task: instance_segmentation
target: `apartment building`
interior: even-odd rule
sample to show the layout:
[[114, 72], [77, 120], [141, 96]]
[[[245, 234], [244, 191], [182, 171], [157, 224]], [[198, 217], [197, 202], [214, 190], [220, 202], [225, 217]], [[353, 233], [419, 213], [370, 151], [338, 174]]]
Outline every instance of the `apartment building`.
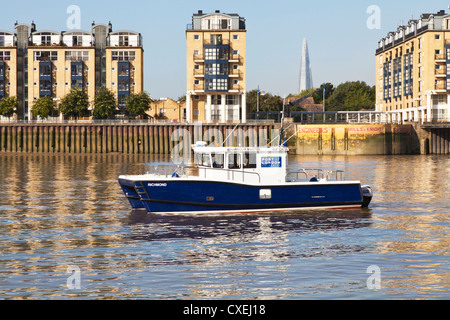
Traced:
[[376, 110], [386, 112], [392, 120], [417, 122], [450, 121], [450, 15], [441, 10], [435, 14], [422, 14], [418, 20], [411, 19], [406, 25], [399, 26], [395, 32], [391, 32], [384, 38], [379, 41], [376, 53]]
[[17, 95], [19, 102], [17, 113], [18, 119], [31, 119], [31, 111], [34, 101], [44, 96], [50, 96], [57, 104], [75, 87], [81, 88], [88, 94], [92, 109], [96, 88], [105, 87], [113, 91], [116, 96], [119, 113], [125, 111], [125, 101], [130, 94], [143, 92], [143, 57], [142, 36], [138, 33], [131, 31], [117, 31], [113, 32], [111, 23], [107, 25], [93, 23], [91, 32], [79, 30], [63, 32], [48, 30], [37, 30], [34, 22], [30, 25], [15, 23], [15, 33], [0, 30], [0, 97]]
[[224, 14], [217, 10], [213, 13], [204, 13], [200, 11], [192, 16], [192, 24], [187, 25], [186, 32], [187, 56], [187, 85], [185, 118], [187, 122], [246, 122], [246, 30], [245, 19], [237, 14]]
[[15, 96], [17, 95], [17, 72], [16, 68], [17, 62], [17, 49], [15, 45], [15, 34], [7, 31], [0, 31], [0, 100], [4, 97]]

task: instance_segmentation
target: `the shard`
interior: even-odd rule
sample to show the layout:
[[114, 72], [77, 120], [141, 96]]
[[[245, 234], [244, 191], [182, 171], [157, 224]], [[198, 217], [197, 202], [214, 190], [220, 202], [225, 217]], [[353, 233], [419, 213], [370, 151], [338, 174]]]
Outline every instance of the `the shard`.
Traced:
[[300, 69], [299, 88], [299, 93], [303, 91], [303, 90], [307, 90], [313, 88], [313, 84], [311, 68], [310, 63], [308, 47], [307, 40], [303, 39], [302, 53]]

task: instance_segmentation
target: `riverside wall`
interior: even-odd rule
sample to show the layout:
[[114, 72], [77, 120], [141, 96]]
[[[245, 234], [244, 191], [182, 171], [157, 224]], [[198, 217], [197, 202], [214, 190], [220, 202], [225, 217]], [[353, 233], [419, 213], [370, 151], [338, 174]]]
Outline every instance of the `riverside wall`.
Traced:
[[[225, 141], [225, 146], [263, 146], [272, 141], [278, 142], [277, 136], [281, 125], [272, 123], [244, 124], [171, 124], [136, 123], [44, 123], [0, 123], [0, 154], [5, 152], [38, 153], [115, 153], [138, 154], [171, 154], [174, 150], [178, 153], [190, 150], [190, 145], [200, 140], [215, 144]], [[287, 136], [292, 138], [288, 141], [291, 153], [302, 155], [380, 155], [413, 154], [449, 154], [450, 128], [423, 130], [420, 125], [370, 124], [325, 124], [309, 125], [293, 124], [288, 127]]]
[[245, 124], [241, 125], [231, 124], [218, 125], [210, 124], [174, 124], [134, 123], [102, 123], [98, 124], [88, 123], [44, 123], [0, 123], [0, 152], [63, 153], [106, 153], [149, 154], [171, 154], [175, 147], [177, 152], [190, 149], [191, 144], [201, 140], [211, 143], [221, 143], [226, 140], [226, 146], [239, 145], [266, 145], [274, 127], [273, 123], [261, 124]]

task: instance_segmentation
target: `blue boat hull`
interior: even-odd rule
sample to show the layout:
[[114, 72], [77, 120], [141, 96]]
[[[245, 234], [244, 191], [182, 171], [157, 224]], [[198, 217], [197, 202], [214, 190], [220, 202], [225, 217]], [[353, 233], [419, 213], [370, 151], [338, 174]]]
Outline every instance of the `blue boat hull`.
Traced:
[[[214, 181], [188, 180], [135, 181], [123, 179], [118, 180], [133, 209], [144, 209], [148, 212], [161, 213], [204, 212], [250, 212], [284, 210], [294, 210], [310, 208], [351, 208], [367, 206], [371, 202], [363, 194], [360, 183], [344, 183], [338, 184], [308, 183], [304, 184], [292, 183], [274, 186], [260, 186]], [[270, 191], [270, 198], [261, 198], [261, 189]]]

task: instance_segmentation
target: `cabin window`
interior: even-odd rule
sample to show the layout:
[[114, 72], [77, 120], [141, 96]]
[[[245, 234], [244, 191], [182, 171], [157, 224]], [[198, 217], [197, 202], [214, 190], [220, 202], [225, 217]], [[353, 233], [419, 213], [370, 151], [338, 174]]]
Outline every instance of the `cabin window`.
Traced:
[[252, 169], [257, 167], [256, 154], [257, 153], [245, 153], [244, 158], [244, 168], [247, 168]]
[[239, 154], [229, 154], [228, 157], [228, 168], [231, 169], [239, 169], [241, 166], [241, 155]]
[[213, 163], [213, 168], [223, 168], [224, 166], [224, 154], [214, 154], [212, 155]]

